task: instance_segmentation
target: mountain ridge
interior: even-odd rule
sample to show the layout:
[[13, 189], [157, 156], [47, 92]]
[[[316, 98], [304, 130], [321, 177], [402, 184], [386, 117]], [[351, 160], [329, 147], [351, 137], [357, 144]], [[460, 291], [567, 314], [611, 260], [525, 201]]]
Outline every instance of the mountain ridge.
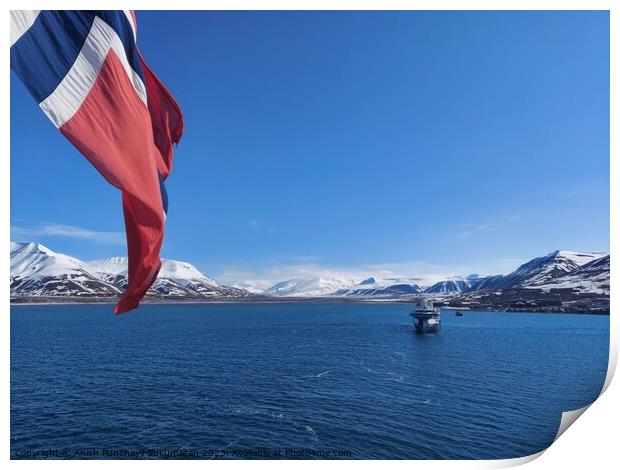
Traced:
[[[422, 295], [440, 296], [455, 296], [479, 292], [490, 292], [508, 289], [539, 289], [548, 291], [561, 285], [569, 286], [569, 282], [564, 276], [572, 276], [571, 285], [579, 285], [581, 293], [608, 293], [609, 289], [605, 287], [605, 269], [589, 274], [591, 278], [590, 283], [581, 283], [574, 277], [579, 275], [580, 268], [610, 256], [605, 252], [580, 252], [564, 250], [557, 250], [544, 256], [535, 258], [521, 265], [511, 273], [486, 276], [470, 275], [462, 278], [443, 280], [424, 288], [414, 278], [390, 278], [378, 280], [374, 277], [369, 277], [351, 286], [338, 289], [331, 292], [324, 290], [318, 296], [325, 296], [363, 298], [367, 297], [388, 298]], [[275, 296], [311, 297], [316, 293], [303, 291], [304, 284], [311, 284], [312, 279], [294, 279], [279, 282], [272, 287], [264, 291], [265, 294]], [[332, 284], [341, 283], [345, 284], [345, 280], [331, 279]], [[609, 275], [607, 270], [607, 280]]]
[[[373, 276], [360, 280], [332, 277], [297, 278], [281, 281], [258, 293], [221, 284], [201, 272], [188, 261], [163, 260], [159, 276], [147, 294], [148, 298], [160, 299], [193, 300], [272, 298], [322, 298], [364, 300], [395, 300], [406, 301], [421, 296], [428, 296], [445, 305], [482, 308], [500, 303], [519, 307], [524, 299], [528, 299], [525, 305], [530, 307], [543, 301], [545, 308], [562, 308], [563, 303], [596, 300], [597, 310], [609, 304], [609, 284], [610, 256], [604, 252], [581, 252], [557, 250], [546, 255], [528, 261], [509, 274], [481, 277], [475, 274], [440, 281], [430, 286], [420, 286], [418, 278], [389, 278], [379, 279]], [[65, 254], [57, 253], [38, 243], [19, 243], [11, 241], [11, 273], [10, 278], [11, 298], [108, 298], [120, 296], [127, 284], [127, 258], [118, 256], [92, 261], [83, 261]]]

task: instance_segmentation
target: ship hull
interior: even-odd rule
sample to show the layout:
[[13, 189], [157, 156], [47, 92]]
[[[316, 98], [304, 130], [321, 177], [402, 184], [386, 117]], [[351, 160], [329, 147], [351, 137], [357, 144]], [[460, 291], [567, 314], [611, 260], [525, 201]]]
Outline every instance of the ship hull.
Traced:
[[421, 334], [434, 334], [439, 330], [440, 326], [440, 319], [439, 314], [414, 314], [414, 325], [416, 333]]

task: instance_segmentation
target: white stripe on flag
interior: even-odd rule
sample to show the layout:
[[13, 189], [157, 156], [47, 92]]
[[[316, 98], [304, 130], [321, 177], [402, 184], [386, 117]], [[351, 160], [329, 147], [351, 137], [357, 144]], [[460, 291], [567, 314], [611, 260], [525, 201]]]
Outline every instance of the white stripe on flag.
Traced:
[[10, 27], [10, 45], [13, 46], [18, 39], [32, 26], [39, 14], [41, 10], [10, 10], [10, 17], [11, 22]]
[[138, 40], [137, 39], [136, 25], [134, 24], [134, 20], [130, 10], [123, 10], [124, 13], [132, 29], [134, 38], [134, 41]]
[[95, 17], [92, 27], [78, 56], [72, 67], [51, 95], [41, 102], [40, 106], [49, 119], [59, 128], [69, 120], [79, 109], [95, 82], [106, 58], [110, 50], [114, 51], [120, 60], [128, 76], [140, 98], [147, 105], [147, 98], [145, 86], [140, 77], [131, 67], [127, 59], [125, 50], [121, 41], [115, 30], [99, 17]]

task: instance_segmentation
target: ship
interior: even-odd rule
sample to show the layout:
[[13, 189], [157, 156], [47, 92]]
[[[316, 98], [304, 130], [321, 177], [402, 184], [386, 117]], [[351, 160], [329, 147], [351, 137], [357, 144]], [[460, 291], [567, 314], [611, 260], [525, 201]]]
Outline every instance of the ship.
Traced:
[[440, 312], [439, 308], [434, 306], [432, 301], [427, 299], [422, 299], [415, 305], [414, 310], [409, 314], [413, 317], [416, 334], [432, 334], [437, 332], [440, 326]]

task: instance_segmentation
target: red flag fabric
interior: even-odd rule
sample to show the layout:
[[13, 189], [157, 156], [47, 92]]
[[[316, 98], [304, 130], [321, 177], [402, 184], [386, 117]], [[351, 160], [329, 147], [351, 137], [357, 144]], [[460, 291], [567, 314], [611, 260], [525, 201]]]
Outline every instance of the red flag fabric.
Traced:
[[164, 163], [159, 169], [160, 174], [164, 180], [172, 170], [173, 154], [173, 145], [179, 142], [183, 132], [184, 126], [184, 121], [182, 113], [174, 98], [163, 84], [159, 80], [140, 56], [140, 58], [144, 73], [149, 106], [148, 107], [153, 127], [154, 141], [161, 154], [162, 158], [160, 162]]

